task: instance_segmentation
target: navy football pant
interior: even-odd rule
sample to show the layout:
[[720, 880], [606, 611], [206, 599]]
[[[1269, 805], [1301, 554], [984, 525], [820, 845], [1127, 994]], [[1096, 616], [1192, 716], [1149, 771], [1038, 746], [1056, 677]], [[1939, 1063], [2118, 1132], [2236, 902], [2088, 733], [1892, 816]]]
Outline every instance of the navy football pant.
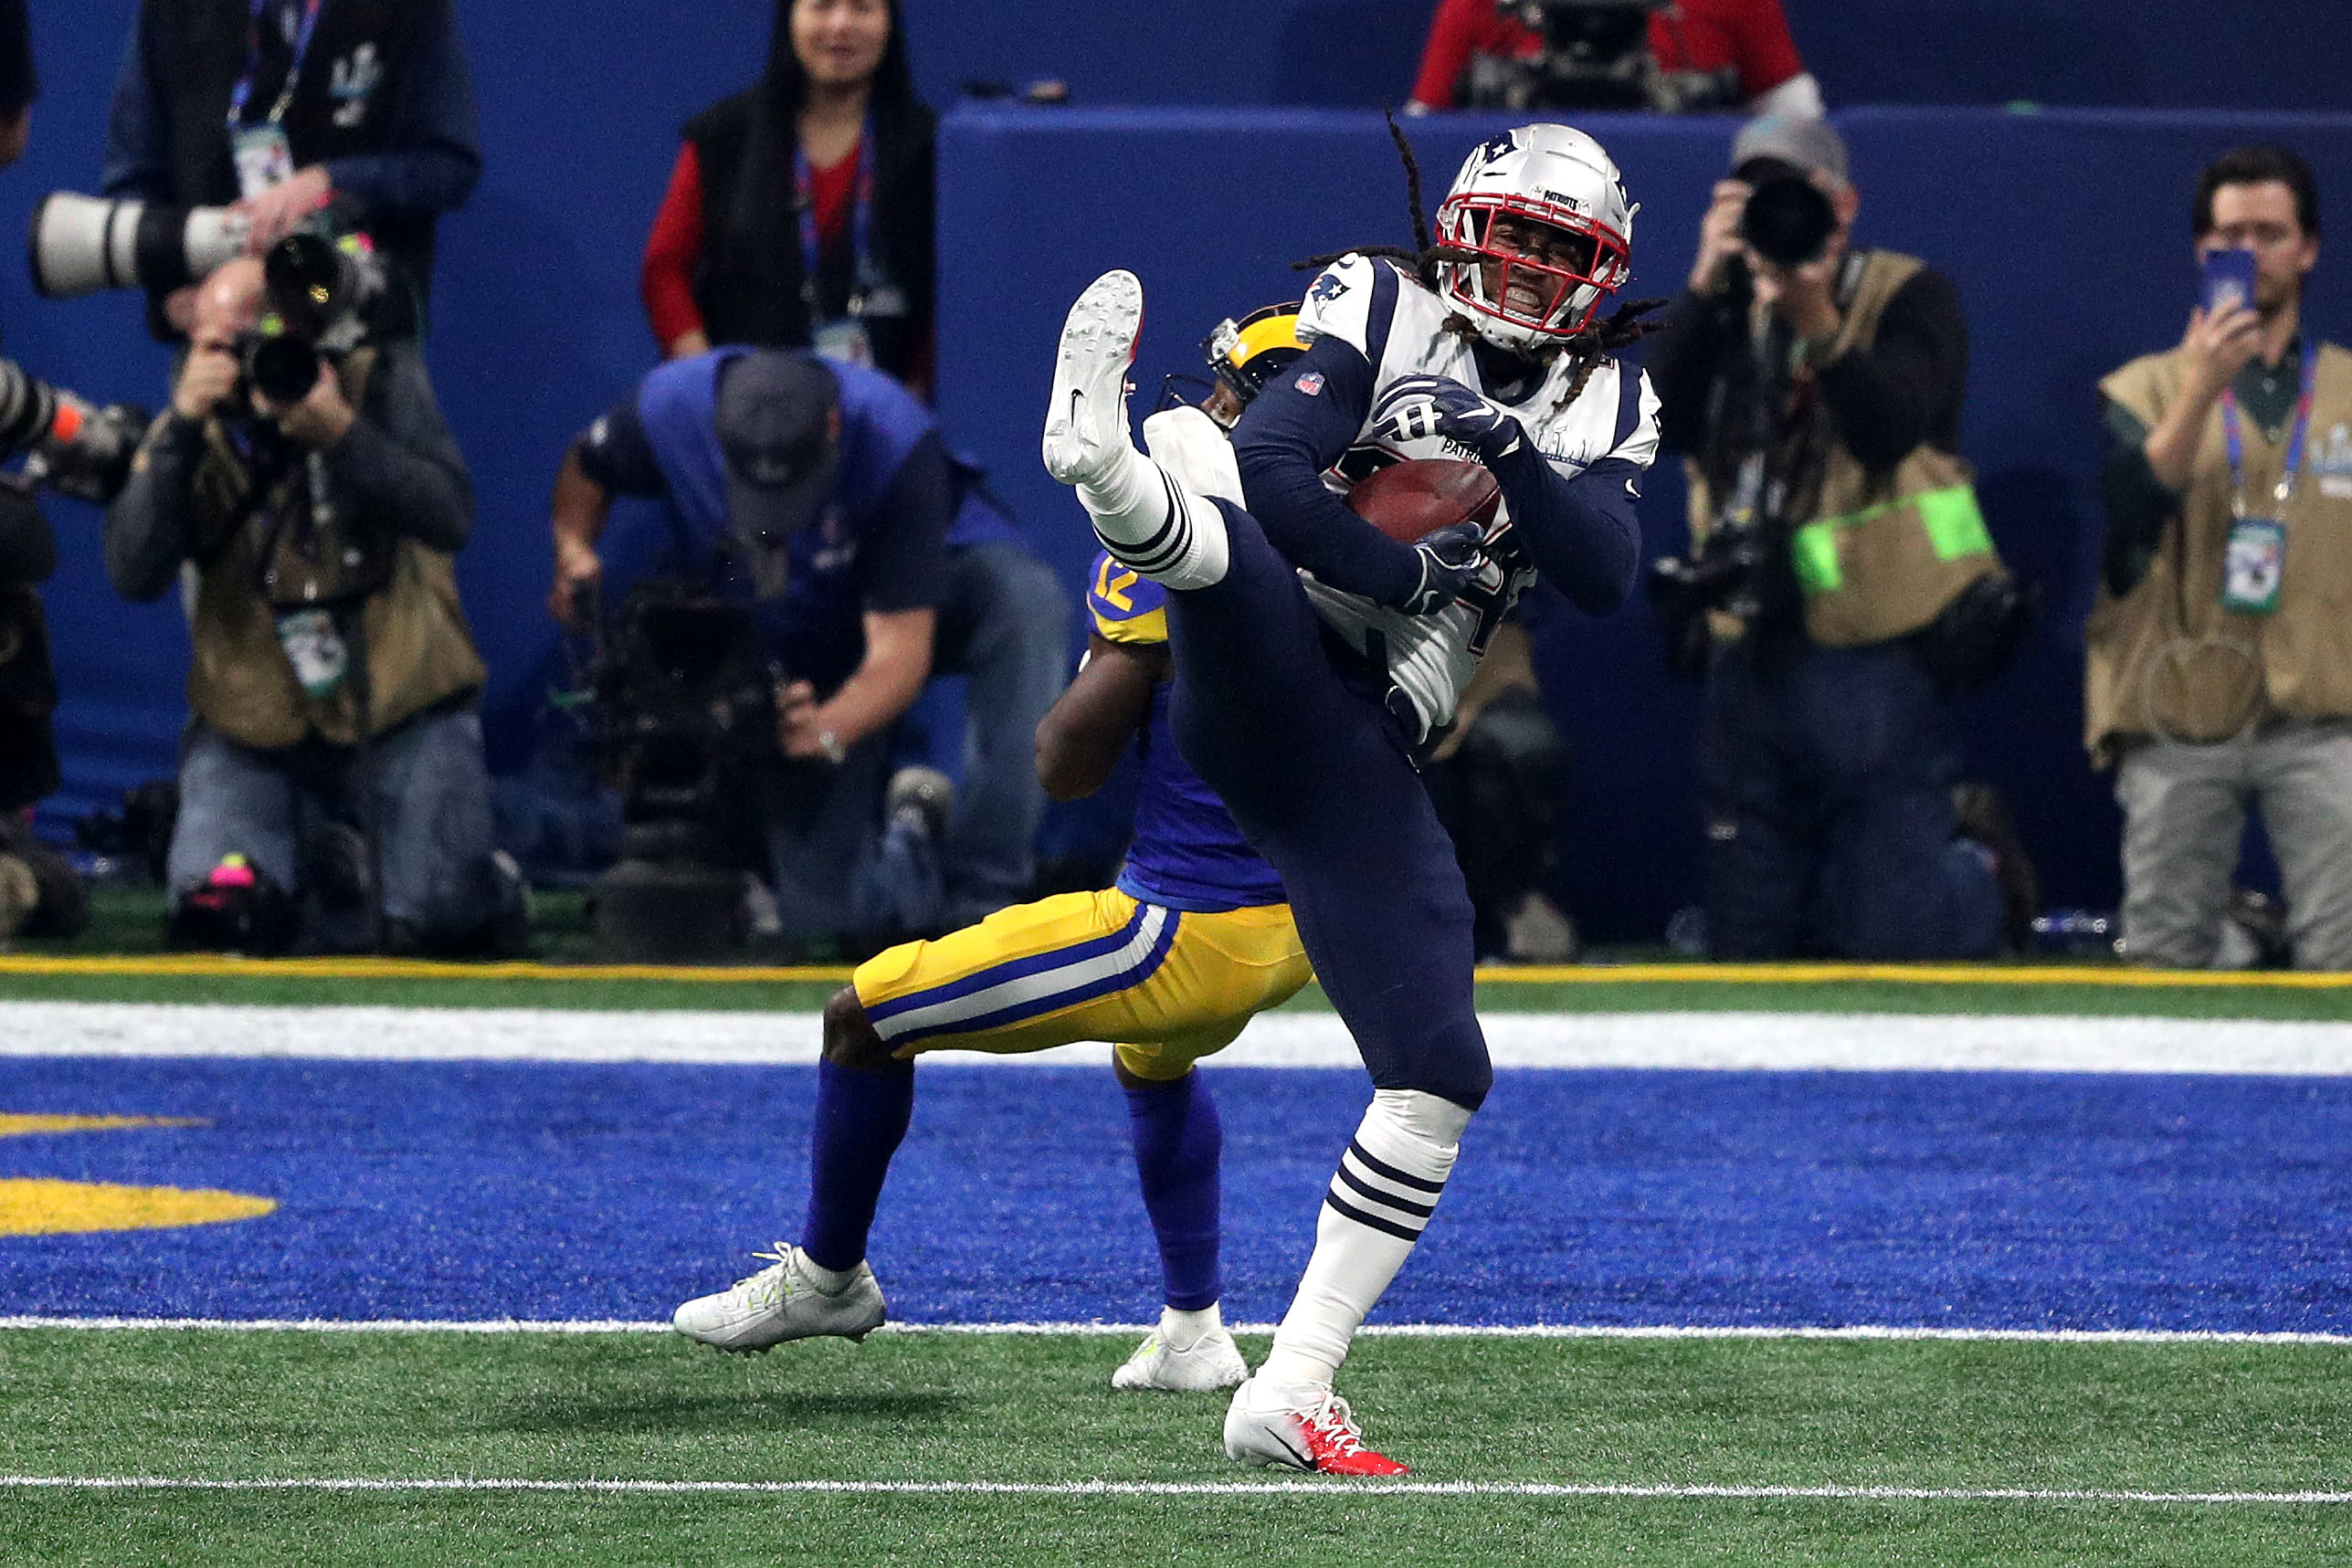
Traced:
[[1230, 567], [1216, 585], [1169, 595], [1170, 638], [1176, 675], [1170, 721], [1181, 755], [1219, 795], [1251, 843], [1281, 876], [1316, 976], [1356, 1042], [1376, 1089], [1425, 1090], [1475, 1110], [1492, 1085], [1492, 1069], [1473, 1005], [1473, 911], [1451, 843], [1440, 825], [1397, 723], [1373, 694], [1339, 674], [1294, 571], [1244, 510], [1218, 500], [1229, 534]]

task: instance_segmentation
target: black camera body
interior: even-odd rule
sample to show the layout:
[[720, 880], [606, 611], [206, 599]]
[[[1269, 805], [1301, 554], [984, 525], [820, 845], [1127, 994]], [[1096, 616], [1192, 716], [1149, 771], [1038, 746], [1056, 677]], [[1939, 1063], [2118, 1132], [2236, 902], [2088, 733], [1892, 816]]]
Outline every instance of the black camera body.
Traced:
[[264, 256], [266, 311], [256, 328], [239, 336], [237, 349], [248, 389], [279, 405], [300, 402], [317, 382], [322, 368], [386, 330], [385, 310], [392, 298], [385, 268], [359, 236], [333, 239], [302, 230], [279, 240]]
[[744, 942], [744, 870], [736, 849], [757, 795], [759, 774], [780, 766], [775, 692], [782, 675], [767, 659], [752, 605], [716, 596], [692, 579], [654, 579], [633, 590], [612, 636], [599, 646], [584, 674], [588, 707], [588, 755], [619, 785], [624, 819], [620, 858], [595, 885], [595, 918], [600, 952], [612, 962], [705, 963], [740, 950]]
[[1837, 214], [1828, 196], [1802, 174], [1787, 173], [1769, 175], [1756, 184], [1742, 211], [1741, 237], [1761, 258], [1783, 268], [1798, 267], [1820, 258], [1838, 226]]
[[1703, 674], [1713, 635], [1708, 617], [1715, 611], [1751, 619], [1761, 608], [1762, 588], [1772, 556], [1771, 546], [1757, 523], [1723, 519], [1686, 557], [1659, 557], [1652, 562], [1644, 585], [1667, 639], [1667, 663], [1670, 673], [1681, 679], [1696, 679]]

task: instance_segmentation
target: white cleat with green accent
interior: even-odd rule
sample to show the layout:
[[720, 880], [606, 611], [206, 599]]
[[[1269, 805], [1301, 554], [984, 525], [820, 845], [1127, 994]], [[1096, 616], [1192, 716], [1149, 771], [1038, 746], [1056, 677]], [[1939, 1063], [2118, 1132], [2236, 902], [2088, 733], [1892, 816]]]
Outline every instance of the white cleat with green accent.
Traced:
[[777, 1242], [773, 1252], [754, 1255], [774, 1259], [771, 1266], [742, 1279], [727, 1290], [691, 1300], [676, 1309], [672, 1324], [679, 1332], [701, 1343], [730, 1352], [759, 1352], [788, 1341], [812, 1337], [844, 1337], [859, 1342], [887, 1320], [886, 1301], [869, 1267], [861, 1262], [842, 1289], [831, 1292], [820, 1287], [811, 1264], [800, 1248]]
[[1237, 1387], [1249, 1377], [1247, 1365], [1229, 1331], [1220, 1327], [1208, 1331], [1187, 1348], [1177, 1351], [1155, 1330], [1113, 1374], [1112, 1387], [1123, 1391], [1218, 1392]]

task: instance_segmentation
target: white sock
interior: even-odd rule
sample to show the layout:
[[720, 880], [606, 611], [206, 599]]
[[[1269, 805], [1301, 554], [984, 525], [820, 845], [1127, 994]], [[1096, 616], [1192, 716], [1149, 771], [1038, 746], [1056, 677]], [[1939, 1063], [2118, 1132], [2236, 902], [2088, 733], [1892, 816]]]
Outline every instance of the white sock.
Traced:
[[1123, 565], [1176, 590], [1204, 588], [1222, 580], [1230, 558], [1225, 521], [1213, 504], [1190, 492], [1155, 461], [1128, 446], [1102, 475], [1074, 487], [1105, 550]]
[[1450, 1100], [1419, 1090], [1378, 1090], [1332, 1182], [1318, 1222], [1316, 1247], [1259, 1376], [1273, 1384], [1329, 1384], [1347, 1355], [1354, 1334], [1402, 1265], [1429, 1217], [1458, 1152], [1460, 1136], [1472, 1113]]
[[821, 1293], [827, 1295], [838, 1295], [849, 1288], [856, 1277], [855, 1270], [841, 1271], [827, 1268], [817, 1264], [803, 1250], [799, 1258], [802, 1268]]
[[1188, 1351], [1208, 1336], [1222, 1328], [1220, 1305], [1213, 1302], [1208, 1308], [1197, 1310], [1182, 1310], [1170, 1306], [1164, 1309], [1157, 1331], [1160, 1339], [1170, 1350], [1179, 1352]]

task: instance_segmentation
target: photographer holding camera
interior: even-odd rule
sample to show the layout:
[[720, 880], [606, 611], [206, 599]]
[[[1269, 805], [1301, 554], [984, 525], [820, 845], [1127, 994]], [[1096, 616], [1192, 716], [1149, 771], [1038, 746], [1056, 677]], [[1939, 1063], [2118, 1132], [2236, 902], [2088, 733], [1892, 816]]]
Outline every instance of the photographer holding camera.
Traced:
[[[193, 566], [191, 723], [182, 747], [180, 811], [168, 858], [174, 937], [182, 946], [461, 953], [512, 942], [520, 921], [521, 887], [495, 860], [477, 699], [485, 676], [457, 594], [451, 556], [467, 542], [473, 518], [469, 478], [413, 345], [368, 342], [356, 314], [371, 292], [365, 251], [305, 237], [273, 247], [269, 263], [244, 258], [222, 265], [200, 288], [171, 404], [139, 447], [132, 479], [109, 512], [102, 543], [111, 581], [132, 600], [156, 599]], [[290, 335], [318, 301], [348, 302], [309, 340]]]
[[[105, 196], [178, 208], [229, 208], [232, 231], [256, 258], [332, 201], [349, 225], [367, 230], [419, 300], [429, 291], [437, 217], [465, 201], [481, 171], [471, 82], [449, 0], [142, 0], [110, 108], [101, 185]], [[163, 322], [185, 334], [195, 292], [193, 284], [153, 291], [150, 301]]]
[[[1032, 770], [1030, 736], [1065, 682], [1068, 604], [1048, 569], [1027, 552], [972, 476], [954, 462], [927, 409], [880, 371], [802, 352], [731, 346], [665, 363], [577, 439], [564, 459], [552, 502], [555, 560], [550, 612], [569, 629], [591, 629], [604, 568], [600, 550], [614, 494], [665, 498], [671, 525], [670, 569], [720, 600], [749, 606], [774, 673], [774, 743], [758, 767], [736, 758], [760, 804], [762, 855], [731, 845], [733, 861], [764, 860], [787, 941], [869, 940], [933, 934], [1026, 897], [1043, 795]], [[949, 835], [948, 781], [930, 767], [907, 767], [888, 780], [893, 727], [937, 672], [970, 674], [965, 797]]]
[[[0, 943], [17, 934], [71, 935], [84, 925], [90, 910], [87, 891], [65, 858], [32, 835], [28, 809], [62, 782], [51, 719], [58, 697], [39, 586], [56, 568], [57, 542], [35, 499], [41, 487], [101, 504], [121, 487], [145, 414], [121, 405], [97, 409], [0, 358], [0, 458], [28, 455], [21, 472], [0, 476]], [[26, 150], [38, 84], [24, 0], [0, 0], [0, 168], [16, 163]]]
[[1964, 831], [1955, 814], [1959, 753], [1947, 692], [1988, 676], [2022, 625], [2022, 601], [1996, 559], [1957, 449], [1967, 363], [1967, 329], [1953, 284], [1914, 258], [1849, 244], [1859, 200], [1838, 133], [1819, 120], [1765, 119], [1743, 128], [1704, 222], [1691, 280], [1649, 357], [1666, 447], [1686, 453], [1693, 558], [1660, 563], [1651, 582], [1677, 668], [1707, 679], [1704, 756], [1710, 952], [1716, 957], [1838, 956], [1881, 959], [1988, 956], [2030, 928], [2031, 873], [1989, 790], [1964, 792], [1972, 819]]

